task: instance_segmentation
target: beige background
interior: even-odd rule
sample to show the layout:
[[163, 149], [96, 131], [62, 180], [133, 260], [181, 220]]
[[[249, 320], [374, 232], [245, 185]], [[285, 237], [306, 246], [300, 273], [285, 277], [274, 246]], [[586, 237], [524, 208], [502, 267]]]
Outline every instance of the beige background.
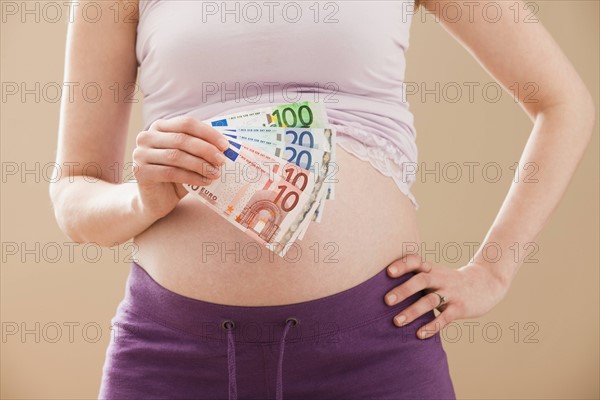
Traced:
[[[94, 398], [97, 394], [105, 349], [109, 339], [110, 320], [122, 295], [128, 270], [127, 247], [103, 249], [95, 263], [97, 247], [75, 246], [71, 260], [66, 238], [55, 225], [42, 168], [54, 160], [59, 104], [28, 96], [24, 103], [15, 95], [2, 102], [1, 152], [4, 171], [14, 164], [31, 169], [39, 162], [41, 174], [29, 174], [23, 183], [19, 175], [3, 178], [1, 197], [2, 268], [1, 274], [3, 334], [16, 326], [34, 331], [38, 322], [39, 344], [34, 334], [3, 336], [1, 346], [1, 394], [3, 398]], [[538, 241], [537, 261], [523, 265], [506, 299], [483, 318], [473, 321], [473, 335], [469, 335], [469, 321], [459, 321], [443, 334], [458, 397], [471, 399], [508, 398], [599, 398], [599, 301], [598, 130], [564, 198]], [[430, 169], [434, 162], [496, 162], [502, 166], [503, 177], [496, 183], [485, 182], [478, 168], [474, 184], [463, 179], [458, 183], [436, 183], [432, 176], [419, 180], [413, 188], [421, 207], [419, 215], [425, 245], [431, 249], [456, 241], [465, 254], [458, 260], [427, 258], [457, 267], [469, 259], [465, 242], [481, 241], [500, 205], [513, 175], [508, 167], [517, 161], [531, 127], [531, 122], [506, 92], [497, 103], [486, 102], [478, 89], [472, 103], [465, 98], [455, 104], [443, 98], [437, 103], [431, 95], [423, 102], [418, 95], [409, 98], [416, 120], [420, 158]], [[59, 23], [33, 22], [31, 16], [26, 24], [13, 17], [1, 25], [1, 82], [24, 82], [29, 86], [62, 81], [66, 24], [64, 17]], [[599, 6], [597, 1], [539, 1], [539, 17], [576, 66], [599, 104]], [[426, 82], [430, 89], [436, 81], [448, 83], [493, 82], [469, 54], [429, 17], [425, 23], [417, 16], [413, 22], [407, 81]], [[141, 130], [140, 104], [136, 104], [131, 125], [129, 148], [137, 131]], [[24, 249], [35, 249], [36, 243], [40, 250], [27, 255]], [[70, 339], [68, 324], [74, 328]], [[96, 326], [101, 329], [97, 342]]]

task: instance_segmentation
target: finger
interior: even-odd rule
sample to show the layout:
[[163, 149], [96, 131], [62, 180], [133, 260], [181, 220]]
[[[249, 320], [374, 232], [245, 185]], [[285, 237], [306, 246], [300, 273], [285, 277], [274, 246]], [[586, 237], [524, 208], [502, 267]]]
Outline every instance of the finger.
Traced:
[[210, 163], [203, 159], [189, 154], [187, 152], [177, 149], [155, 149], [151, 148], [144, 151], [144, 160], [149, 164], [151, 164], [176, 167], [197, 173], [208, 178], [214, 179], [220, 177], [220, 170]]
[[169, 183], [185, 183], [197, 186], [205, 186], [210, 184], [213, 180], [194, 172], [176, 167], [150, 164], [145, 164], [138, 167], [135, 175], [138, 181], [144, 181], [160, 183], [168, 182]]
[[388, 276], [395, 278], [401, 276], [409, 271], [413, 271], [430, 272], [432, 267], [431, 263], [423, 262], [421, 258], [418, 254], [409, 254], [391, 263], [387, 268]]
[[226, 157], [219, 148], [208, 142], [191, 135], [179, 132], [165, 132], [157, 131], [155, 132], [143, 132], [138, 135], [137, 142], [137, 146], [142, 146], [160, 149], [179, 149], [203, 159], [211, 163], [216, 166], [220, 166], [226, 162]]
[[175, 189], [177, 196], [181, 199], [187, 195], [189, 193], [181, 183], [175, 183]]
[[214, 145], [223, 151], [229, 147], [229, 143], [225, 136], [210, 126], [194, 118], [187, 116], [181, 116], [169, 119], [160, 119], [156, 121], [151, 125], [151, 129], [166, 132], [183, 132], [204, 140]]
[[448, 308], [440, 313], [435, 319], [418, 329], [416, 333], [416, 336], [421, 339], [425, 339], [434, 335], [439, 332], [447, 325], [454, 320], [452, 308]]
[[390, 290], [385, 296], [386, 303], [391, 306], [399, 303], [414, 294], [430, 286], [431, 279], [431, 274], [418, 273], [406, 281]]
[[405, 309], [403, 310], [394, 317], [394, 324], [399, 327], [410, 323], [418, 318], [424, 314], [436, 308], [439, 303], [439, 298], [435, 293], [431, 293], [421, 297], [415, 302]]

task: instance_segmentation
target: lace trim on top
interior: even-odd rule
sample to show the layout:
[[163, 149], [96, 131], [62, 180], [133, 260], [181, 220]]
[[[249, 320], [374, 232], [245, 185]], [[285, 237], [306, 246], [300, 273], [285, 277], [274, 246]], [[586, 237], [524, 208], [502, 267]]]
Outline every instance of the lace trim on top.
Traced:
[[337, 123], [330, 123], [331, 126], [337, 130], [337, 143], [345, 149], [363, 161], [367, 161], [383, 175], [392, 178], [403, 194], [407, 196], [412, 203], [416, 210], [420, 207], [410, 189], [416, 178], [416, 163], [408, 158], [404, 152], [387, 139], [376, 135], [367, 131], [362, 125], [347, 122], [345, 126]]

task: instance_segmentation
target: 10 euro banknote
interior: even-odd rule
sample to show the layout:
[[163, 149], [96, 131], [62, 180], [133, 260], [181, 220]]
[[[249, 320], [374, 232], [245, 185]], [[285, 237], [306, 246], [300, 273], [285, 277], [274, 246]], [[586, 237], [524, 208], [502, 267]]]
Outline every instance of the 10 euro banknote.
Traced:
[[[323, 106], [305, 102], [281, 105], [219, 117], [204, 121], [212, 125], [229, 139], [230, 146], [224, 153], [227, 159], [221, 170], [221, 177], [204, 186], [183, 185], [190, 193], [248, 235], [280, 256], [285, 256], [290, 244], [304, 236], [311, 220], [320, 220], [328, 194], [332, 198], [332, 184], [327, 181], [335, 159], [335, 130], [327, 128], [326, 112]], [[291, 127], [287, 124], [300, 124], [305, 126]]]

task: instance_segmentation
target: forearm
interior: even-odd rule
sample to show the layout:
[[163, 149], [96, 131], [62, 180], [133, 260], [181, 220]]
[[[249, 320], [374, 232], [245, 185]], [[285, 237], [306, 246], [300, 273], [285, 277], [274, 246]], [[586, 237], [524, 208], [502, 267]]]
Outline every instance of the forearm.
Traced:
[[136, 183], [127, 183], [115, 184], [89, 177], [75, 176], [63, 178], [51, 187], [51, 194], [56, 220], [63, 231], [73, 240], [80, 243], [93, 242], [103, 246], [111, 246], [125, 242], [143, 231], [155, 222], [159, 218], [152, 215], [140, 206]]
[[[594, 105], [586, 101], [577, 105], [563, 104], [547, 108], [536, 116], [534, 126], [519, 162], [519, 169], [500, 210], [482, 243], [470, 263], [490, 269], [502, 285], [509, 286], [527, 254], [527, 244], [534, 242], [565, 192], [590, 140], [594, 124]], [[537, 168], [536, 173], [528, 179], [524, 179], [532, 170], [526, 166], [531, 164]]]

